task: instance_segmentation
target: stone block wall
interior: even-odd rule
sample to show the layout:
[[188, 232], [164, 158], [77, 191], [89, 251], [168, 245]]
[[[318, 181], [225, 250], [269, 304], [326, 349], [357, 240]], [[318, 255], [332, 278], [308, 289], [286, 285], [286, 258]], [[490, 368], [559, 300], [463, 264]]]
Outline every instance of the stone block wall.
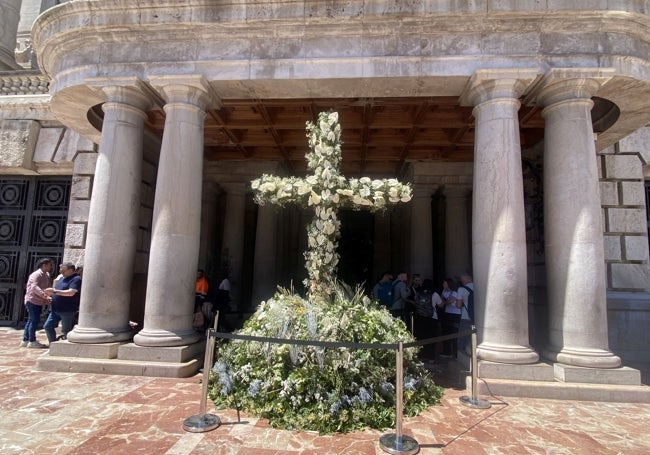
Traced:
[[600, 172], [600, 187], [603, 212], [604, 247], [607, 275], [608, 340], [610, 349], [625, 362], [650, 362], [650, 333], [647, 329], [650, 323], [650, 280], [648, 226], [645, 197], [645, 178], [650, 176], [650, 128], [646, 127], [623, 139], [618, 144], [600, 152], [599, 160]]
[[650, 142], [646, 144], [636, 136], [643, 136], [648, 134], [644, 129], [617, 144], [602, 151], [599, 157], [601, 202], [602, 200], [605, 256], [607, 275], [607, 289], [614, 291], [650, 291], [648, 227], [645, 204], [645, 189], [643, 169], [646, 163], [643, 152], [644, 148], [650, 149]]

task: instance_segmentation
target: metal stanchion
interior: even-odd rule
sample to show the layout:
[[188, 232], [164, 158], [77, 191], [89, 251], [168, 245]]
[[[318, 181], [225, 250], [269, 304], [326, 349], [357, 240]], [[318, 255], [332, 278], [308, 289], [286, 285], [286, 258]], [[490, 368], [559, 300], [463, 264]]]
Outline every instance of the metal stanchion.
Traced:
[[415, 439], [408, 436], [402, 436], [403, 400], [403, 342], [399, 340], [396, 356], [396, 432], [382, 435], [380, 438], [380, 447], [386, 452], [392, 454], [402, 454], [411, 455], [419, 452], [419, 445]]
[[[200, 409], [200, 414], [194, 415], [184, 420], [183, 425], [183, 429], [189, 432], [198, 433], [210, 431], [218, 427], [221, 423], [219, 417], [215, 415], [206, 413], [206, 409], [209, 375], [214, 351], [215, 339], [215, 330], [211, 328], [207, 332], [207, 341], [203, 367], [203, 372], [202, 387]], [[215, 327], [218, 319], [218, 313], [216, 314]]]
[[458, 399], [463, 404], [469, 407], [483, 409], [487, 409], [491, 407], [489, 401], [477, 397], [476, 393], [477, 389], [477, 372], [478, 364], [476, 348], [477, 346], [477, 338], [475, 326], [472, 326], [471, 340], [472, 356], [471, 362], [472, 360], [471, 373], [472, 377], [471, 392], [472, 396], [463, 396]]

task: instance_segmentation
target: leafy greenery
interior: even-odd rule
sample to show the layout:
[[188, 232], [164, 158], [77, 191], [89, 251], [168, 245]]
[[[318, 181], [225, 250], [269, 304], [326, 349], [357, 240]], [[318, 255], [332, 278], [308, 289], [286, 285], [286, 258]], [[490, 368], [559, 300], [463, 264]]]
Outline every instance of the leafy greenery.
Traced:
[[[271, 425], [278, 428], [318, 431], [322, 433], [347, 432], [368, 427], [382, 429], [393, 426], [395, 421], [395, 350], [329, 348], [236, 340], [218, 346], [217, 359], [211, 375], [209, 396], [218, 406], [240, 409], [268, 419]], [[289, 339], [370, 343], [393, 343], [413, 340], [405, 325], [358, 291], [353, 295], [339, 283], [330, 284], [335, 291], [330, 299], [308, 300], [282, 289], [272, 298], [263, 303], [238, 333], [256, 336]], [[417, 348], [409, 348], [404, 351], [404, 415], [412, 416], [440, 401], [443, 390], [435, 385], [424, 367], [416, 358]]]

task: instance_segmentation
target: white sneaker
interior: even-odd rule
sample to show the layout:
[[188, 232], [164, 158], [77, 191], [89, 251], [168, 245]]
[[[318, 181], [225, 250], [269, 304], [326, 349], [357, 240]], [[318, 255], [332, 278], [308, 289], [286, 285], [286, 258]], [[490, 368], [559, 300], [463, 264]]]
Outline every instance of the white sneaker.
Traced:
[[39, 342], [40, 341], [33, 341], [35, 342], [30, 342], [27, 344], [27, 348], [47, 348], [48, 346]]
[[27, 347], [28, 343], [28, 341], [21, 341], [20, 345], [18, 346], [21, 347]]

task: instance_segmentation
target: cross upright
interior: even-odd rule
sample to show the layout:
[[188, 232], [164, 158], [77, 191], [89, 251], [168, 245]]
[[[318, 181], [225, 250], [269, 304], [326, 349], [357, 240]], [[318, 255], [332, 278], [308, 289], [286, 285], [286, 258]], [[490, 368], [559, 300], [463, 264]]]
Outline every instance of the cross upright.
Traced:
[[341, 130], [337, 112], [321, 112], [316, 123], [308, 122], [306, 128], [310, 150], [306, 154], [307, 164], [312, 173], [304, 178], [294, 177], [279, 177], [265, 174], [252, 182], [256, 202], [262, 206], [267, 202], [283, 206], [289, 203], [312, 207], [315, 215], [308, 227], [308, 249], [304, 254], [308, 276], [305, 285], [308, 289], [309, 299], [328, 297], [332, 291], [339, 259], [337, 249], [340, 236], [340, 222], [337, 216], [338, 208], [348, 207], [358, 210], [362, 208], [373, 211], [384, 210], [389, 203], [408, 202], [411, 198], [411, 189], [409, 184], [403, 184], [395, 179], [371, 179], [367, 177], [346, 179], [340, 172], [341, 150], [340, 136]]

